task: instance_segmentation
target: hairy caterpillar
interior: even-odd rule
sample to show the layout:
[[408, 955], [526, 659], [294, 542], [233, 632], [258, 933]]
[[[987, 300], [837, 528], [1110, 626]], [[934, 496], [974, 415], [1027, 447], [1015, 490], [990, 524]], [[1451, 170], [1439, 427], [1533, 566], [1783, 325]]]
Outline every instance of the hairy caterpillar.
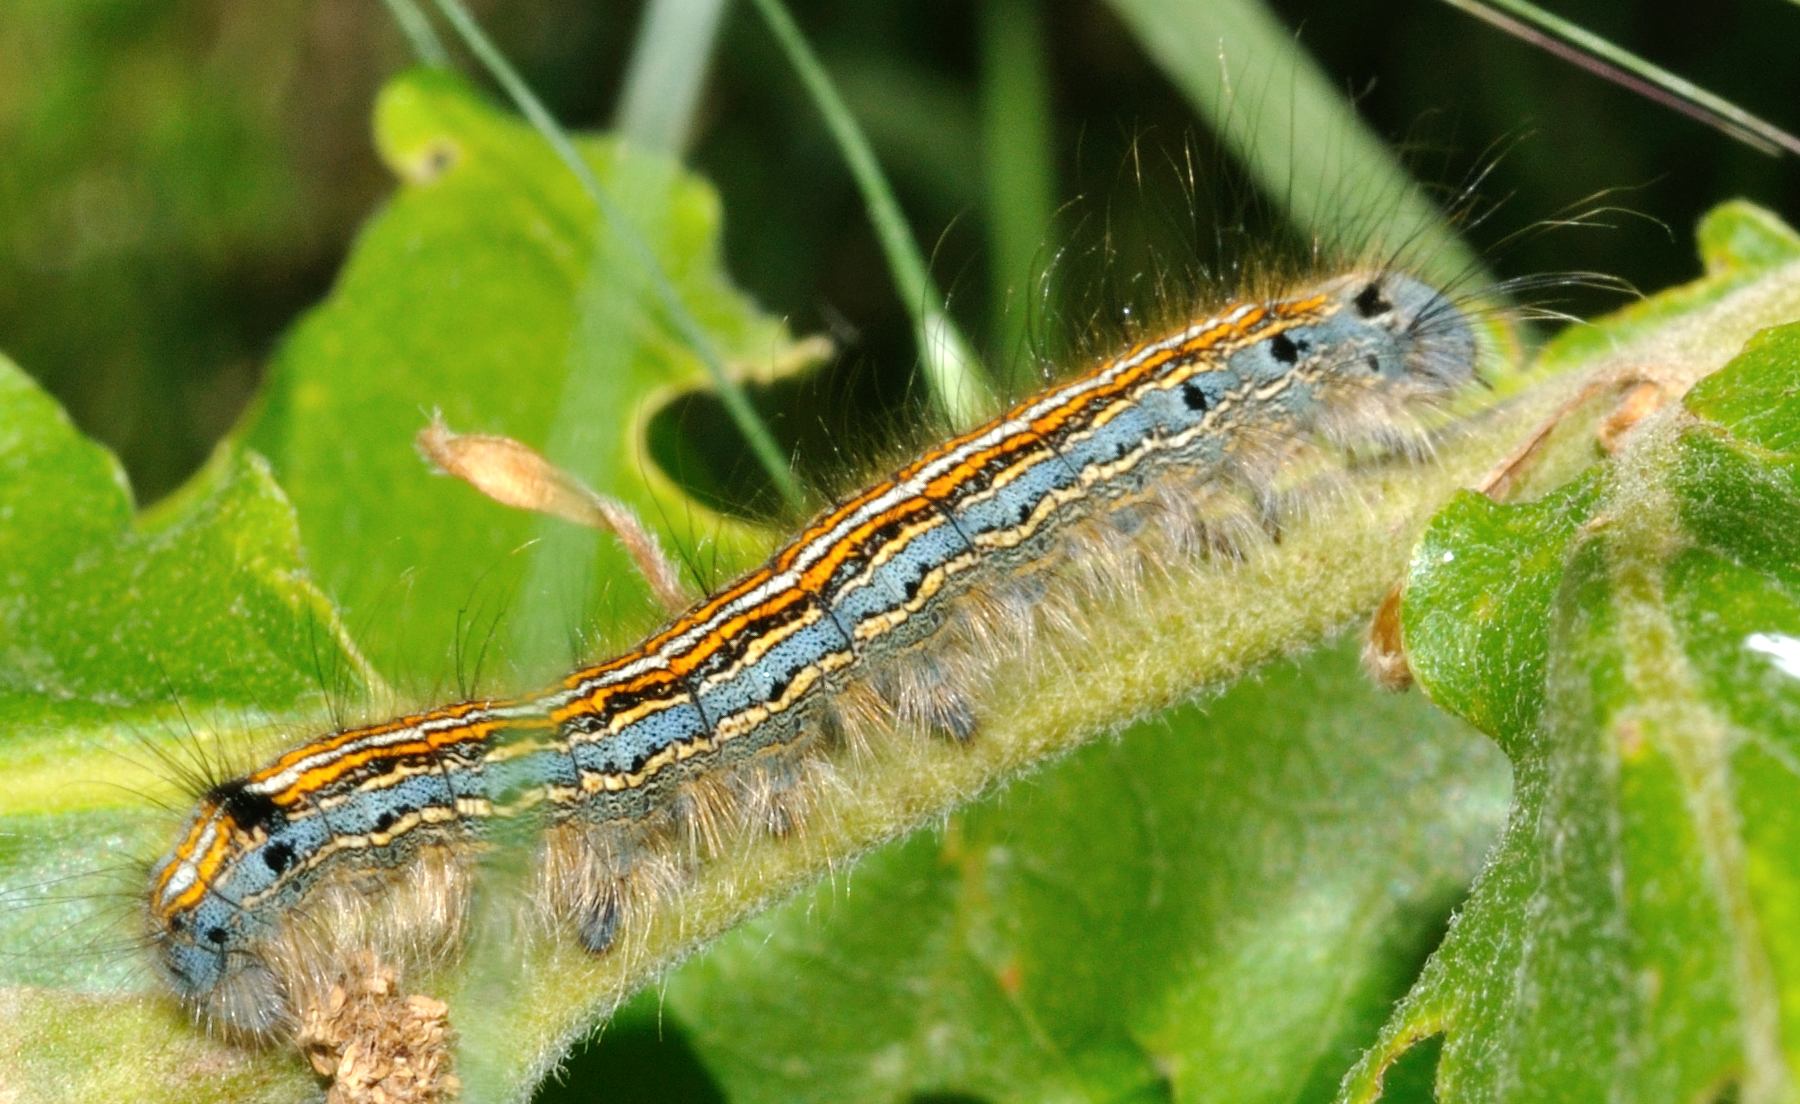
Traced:
[[460, 704], [321, 736], [209, 791], [151, 880], [147, 914], [155, 955], [178, 998], [207, 1022], [238, 1033], [279, 1034], [322, 992], [345, 951], [367, 945], [393, 956], [454, 944], [470, 892], [473, 856], [506, 827], [527, 825], [535, 850], [533, 907], [565, 924], [596, 953], [629, 936], [640, 904], [745, 831], [784, 831], [802, 806], [809, 774], [871, 739], [981, 739], [971, 709], [994, 651], [1016, 650], [1094, 575], [1242, 549], [1254, 531], [1279, 528], [1287, 460], [1316, 444], [1417, 453], [1430, 443], [1417, 414], [1474, 379], [1478, 347], [1469, 315], [1439, 290], [1403, 272], [1368, 269], [1225, 306], [1034, 395], [826, 511], [768, 561], [618, 659], [579, 669], [541, 695]]

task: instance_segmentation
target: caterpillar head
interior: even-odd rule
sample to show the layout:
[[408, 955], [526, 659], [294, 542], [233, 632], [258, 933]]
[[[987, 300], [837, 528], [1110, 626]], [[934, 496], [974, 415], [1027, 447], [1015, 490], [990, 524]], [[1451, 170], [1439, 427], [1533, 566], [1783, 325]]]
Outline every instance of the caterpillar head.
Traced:
[[1399, 389], [1409, 397], [1451, 392], [1474, 379], [1479, 347], [1467, 316], [1443, 292], [1413, 276], [1397, 272], [1351, 273], [1292, 297], [1281, 305], [1293, 312], [1293, 323], [1233, 353], [1226, 362], [1238, 379], [1257, 382], [1294, 377], [1311, 385], [1311, 394], [1375, 388]]
[[242, 800], [220, 788], [203, 800], [174, 851], [152, 871], [148, 918], [150, 940], [161, 970], [185, 1006], [200, 1020], [231, 1033], [263, 1035], [276, 1029], [290, 1017], [282, 985], [258, 948], [262, 936], [253, 913], [242, 906], [242, 891], [250, 888], [233, 875], [258, 862], [268, 867], [265, 833], [247, 826], [240, 816]]

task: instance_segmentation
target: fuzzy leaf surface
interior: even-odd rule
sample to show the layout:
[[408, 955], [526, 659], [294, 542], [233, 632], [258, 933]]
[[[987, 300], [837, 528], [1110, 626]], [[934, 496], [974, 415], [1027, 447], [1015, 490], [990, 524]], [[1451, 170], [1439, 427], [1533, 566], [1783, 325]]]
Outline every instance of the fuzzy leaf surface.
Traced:
[[[1718, 211], [1701, 234], [1710, 278], [1642, 305], [1610, 327], [1617, 361], [1700, 381], [1632, 432], [1619, 453], [1534, 501], [1505, 506], [1471, 493], [1459, 497], [1430, 525], [1412, 560], [1403, 614], [1407, 656], [1431, 698], [1488, 733], [1512, 759], [1516, 797], [1506, 830], [1468, 905], [1400, 1010], [1344, 1087], [1347, 1100], [1377, 1099], [1385, 1066], [1417, 1041], [1441, 1034], [1439, 1100], [1793, 1101], [1800, 1053], [1800, 625], [1800, 324], [1763, 329], [1718, 373], [1683, 366], [1692, 336], [1649, 326], [1689, 303], [1728, 313], [1755, 268], [1792, 282], [1799, 252], [1792, 232], [1761, 213], [1739, 207]], [[1800, 316], [1789, 292], [1785, 317]]]
[[1095, 745], [954, 817], [942, 831], [917, 834], [725, 938], [668, 983], [666, 1008], [731, 1101], [905, 1100], [919, 1097], [994, 1100], [1323, 1100], [1417, 971], [1499, 827], [1510, 786], [1502, 757], [1474, 733], [1416, 697], [1385, 696], [1369, 686], [1350, 644], [1282, 666], [1204, 705], [1187, 705]]

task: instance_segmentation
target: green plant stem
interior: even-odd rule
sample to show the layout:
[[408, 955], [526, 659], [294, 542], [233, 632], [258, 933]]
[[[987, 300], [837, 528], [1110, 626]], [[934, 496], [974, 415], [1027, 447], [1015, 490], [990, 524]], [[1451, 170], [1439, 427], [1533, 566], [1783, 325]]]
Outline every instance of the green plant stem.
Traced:
[[436, 68], [447, 68], [450, 62], [448, 53], [426, 15], [414, 0], [383, 0], [396, 24], [409, 42], [417, 59], [423, 64]]
[[930, 277], [892, 191], [867, 140], [825, 70], [780, 0], [754, 0], [757, 8], [803, 82], [843, 154], [863, 198], [901, 298], [912, 319], [927, 382], [941, 411], [956, 425], [968, 425], [989, 409], [990, 393], [973, 354], [941, 306], [944, 298]]
[[479, 61], [570, 169], [597, 207], [608, 229], [618, 237], [647, 279], [651, 291], [668, 322], [701, 360], [728, 412], [784, 500], [797, 511], [805, 508], [805, 498], [782, 450], [727, 367], [708, 333], [682, 302], [669, 277], [634, 223], [619, 207], [578, 152], [564, 130], [489, 39], [460, 0], [434, 0], [438, 8]]
[[1298, 227], [1324, 245], [1328, 254], [1356, 254], [1374, 247], [1399, 248], [1432, 279], [1465, 281], [1486, 269], [1381, 142], [1359, 120], [1352, 105], [1296, 42], [1293, 34], [1258, 0], [1109, 0], [1148, 56], [1170, 77], [1262, 191]]
[[646, 7], [626, 74], [615, 129], [628, 140], [648, 148], [679, 154], [690, 138], [693, 114], [716, 39], [725, 0], [655, 0]]
[[1041, 293], [1031, 282], [1052, 216], [1054, 181], [1049, 120], [1051, 116], [1046, 37], [1041, 13], [1031, 0], [985, 0], [980, 4], [982, 57], [981, 138], [984, 157], [991, 279], [991, 301], [995, 316], [1002, 319], [998, 346], [1009, 358], [1022, 351], [1029, 315], [1022, 300]]

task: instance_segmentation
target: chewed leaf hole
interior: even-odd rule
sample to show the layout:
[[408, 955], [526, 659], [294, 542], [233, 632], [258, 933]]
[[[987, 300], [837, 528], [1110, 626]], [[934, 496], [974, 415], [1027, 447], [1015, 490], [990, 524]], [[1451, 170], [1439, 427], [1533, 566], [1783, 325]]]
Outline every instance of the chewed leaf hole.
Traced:
[[1435, 1088], [1443, 1038], [1441, 1033], [1425, 1037], [1415, 1042], [1393, 1059], [1382, 1072], [1379, 1095], [1374, 1098], [1388, 1104], [1428, 1104], [1437, 1100]]

